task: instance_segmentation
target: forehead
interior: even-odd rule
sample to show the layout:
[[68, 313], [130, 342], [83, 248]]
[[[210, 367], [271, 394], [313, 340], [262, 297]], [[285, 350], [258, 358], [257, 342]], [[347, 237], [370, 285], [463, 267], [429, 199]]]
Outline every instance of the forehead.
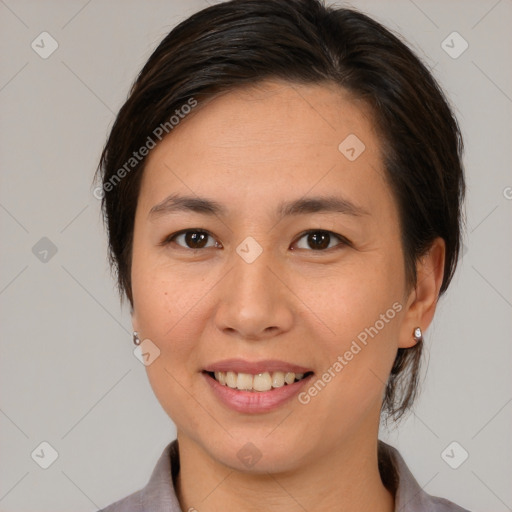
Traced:
[[332, 83], [305, 85], [273, 80], [224, 92], [207, 100], [197, 108], [174, 129], [170, 138], [181, 139], [188, 138], [193, 130], [195, 141], [202, 139], [205, 150], [210, 152], [215, 149], [236, 151], [244, 148], [250, 150], [250, 146], [258, 146], [260, 153], [265, 149], [261, 146], [266, 143], [268, 154], [275, 147], [304, 145], [305, 146], [323, 146], [337, 149], [342, 136], [357, 133], [363, 138], [367, 138], [367, 145], [375, 148], [378, 138], [374, 130], [374, 124], [369, 106], [363, 101], [354, 97], [344, 90]]
[[379, 142], [369, 107], [362, 101], [353, 98], [347, 92], [332, 84], [302, 85], [278, 81], [267, 81], [256, 85], [225, 92], [197, 107], [149, 154], [144, 172], [142, 192], [150, 196], [153, 204], [160, 201], [176, 187], [187, 192], [199, 195], [217, 195], [234, 204], [244, 198], [246, 202], [258, 197], [258, 205], [262, 205], [267, 197], [272, 203], [279, 192], [284, 196], [303, 196], [311, 190], [317, 195], [341, 189], [359, 204], [364, 200], [369, 207], [379, 202], [379, 195], [388, 195]]

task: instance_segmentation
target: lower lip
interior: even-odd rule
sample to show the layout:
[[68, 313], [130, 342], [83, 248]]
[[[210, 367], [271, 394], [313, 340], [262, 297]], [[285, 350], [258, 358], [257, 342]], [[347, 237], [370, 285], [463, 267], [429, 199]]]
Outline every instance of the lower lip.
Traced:
[[245, 413], [263, 413], [273, 411], [298, 394], [300, 391], [311, 378], [313, 374], [306, 377], [299, 381], [266, 391], [261, 392], [259, 391], [243, 391], [231, 388], [226, 385], [222, 385], [216, 380], [204, 372], [203, 375], [215, 394], [223, 404], [238, 412]]

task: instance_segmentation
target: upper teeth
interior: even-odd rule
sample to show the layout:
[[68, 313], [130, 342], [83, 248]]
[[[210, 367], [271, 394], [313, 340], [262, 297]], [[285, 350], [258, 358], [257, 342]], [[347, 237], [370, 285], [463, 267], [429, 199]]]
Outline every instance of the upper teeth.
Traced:
[[289, 372], [283, 372], [279, 371], [270, 373], [266, 372], [255, 375], [244, 373], [229, 372], [214, 372], [215, 378], [220, 384], [225, 385], [231, 388], [242, 390], [257, 391], [268, 391], [273, 388], [278, 388], [294, 382], [303, 378], [304, 374]]

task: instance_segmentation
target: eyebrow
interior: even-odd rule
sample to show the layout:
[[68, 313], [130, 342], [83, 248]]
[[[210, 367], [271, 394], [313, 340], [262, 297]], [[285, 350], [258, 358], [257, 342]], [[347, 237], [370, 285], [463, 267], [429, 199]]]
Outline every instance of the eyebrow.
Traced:
[[[370, 215], [369, 211], [362, 207], [356, 205], [350, 201], [344, 198], [335, 196], [321, 196], [315, 197], [302, 198], [292, 201], [280, 203], [275, 211], [278, 218], [305, 214], [334, 212], [356, 217]], [[193, 212], [205, 215], [212, 216], [226, 217], [228, 214], [228, 209], [220, 203], [211, 199], [201, 197], [187, 196], [172, 194], [159, 203], [152, 207], [148, 215], [151, 218], [157, 218], [166, 215], [176, 213], [182, 211]]]

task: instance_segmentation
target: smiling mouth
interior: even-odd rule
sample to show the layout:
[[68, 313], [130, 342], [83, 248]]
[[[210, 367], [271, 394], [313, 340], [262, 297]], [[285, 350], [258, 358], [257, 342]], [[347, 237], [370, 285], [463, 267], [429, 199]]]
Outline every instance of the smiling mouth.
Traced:
[[264, 392], [290, 385], [301, 380], [314, 373], [310, 371], [305, 373], [283, 372], [279, 371], [269, 372], [265, 372], [253, 375], [253, 374], [229, 371], [225, 372], [218, 371], [214, 372], [206, 372], [205, 373], [220, 384], [224, 386], [242, 391]]

